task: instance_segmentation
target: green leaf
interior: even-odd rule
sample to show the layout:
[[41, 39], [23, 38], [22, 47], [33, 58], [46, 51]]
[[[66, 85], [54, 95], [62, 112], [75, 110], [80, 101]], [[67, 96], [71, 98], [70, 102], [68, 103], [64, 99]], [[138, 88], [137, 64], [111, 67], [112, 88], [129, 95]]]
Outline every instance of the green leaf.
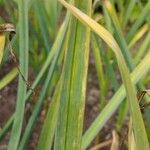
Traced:
[[[62, 75], [62, 88], [60, 98], [60, 107], [55, 137], [54, 146], [56, 150], [60, 149], [65, 150], [80, 150], [81, 148], [81, 143], [83, 128], [84, 110], [85, 102], [86, 82], [88, 65], [89, 51], [90, 29], [84, 26], [78, 21], [73, 17], [71, 17], [70, 21], [67, 35], [68, 41], [68, 46], [66, 50], [63, 70]], [[93, 1], [80, 0], [75, 2], [76, 6], [78, 6], [88, 14], [90, 15], [91, 13], [91, 2]]]
[[146, 19], [148, 17], [150, 8], [150, 1], [148, 1], [144, 8], [143, 7], [142, 11], [140, 15], [136, 21], [131, 28], [128, 34], [127, 33], [127, 37], [126, 40], [127, 38], [127, 43], [129, 43], [133, 37], [138, 28], [139, 28]]
[[45, 10], [42, 5], [43, 5], [43, 2], [38, 0], [39, 1], [35, 2], [34, 6], [35, 12], [38, 18], [38, 20], [41, 32], [43, 38], [46, 51], [48, 52], [50, 49], [52, 41], [50, 38], [49, 32], [48, 29], [48, 24], [47, 26], [45, 25], [49, 23], [47, 23], [48, 21], [48, 17], [44, 14], [46, 14]]
[[29, 46], [28, 41], [29, 43], [28, 32], [28, 4], [26, 0], [22, 0], [20, 1], [16, 1], [18, 2], [19, 12], [19, 50], [20, 70], [22, 74], [19, 77], [19, 82], [17, 94], [17, 102], [14, 119], [10, 140], [8, 146], [8, 150], [17, 150], [20, 139], [22, 127], [24, 114], [25, 106], [25, 102], [27, 86], [25, 82], [22, 77], [22, 75], [23, 75], [26, 80], [27, 80], [28, 72], [28, 54]]
[[53, 1], [55, 0], [44, 0], [44, 2], [43, 2], [45, 5], [46, 10], [48, 15], [48, 19], [50, 27], [49, 27], [51, 35], [51, 37], [53, 37], [54, 38], [56, 34], [57, 25], [58, 13], [58, 1], [57, 0]]
[[56, 86], [54, 97], [53, 95], [52, 101], [49, 108], [44, 124], [42, 130], [38, 144], [38, 148], [36, 149], [41, 150], [48, 150], [52, 148], [53, 140], [56, 127], [58, 116], [58, 114], [60, 106], [60, 85], [58, 82], [57, 88]]
[[[105, 107], [100, 113], [92, 124], [89, 128], [85, 133], [83, 136], [82, 143], [82, 149], [83, 149], [87, 148], [90, 143], [91, 143], [94, 138], [105, 125], [105, 124], [114, 113], [122, 102], [126, 96], [126, 92], [124, 86], [122, 85], [109, 101], [109, 102]], [[150, 67], [148, 64], [150, 63], [150, 51], [143, 59], [141, 62], [134, 70], [130, 75], [131, 79], [132, 79], [132, 83], [136, 85], [149, 71]]]
[[[58, 34], [54, 43], [51, 49], [48, 54], [47, 58], [40, 71], [37, 76], [28, 92], [27, 92], [25, 100], [27, 101], [29, 97], [30, 97], [33, 92], [31, 89], [35, 89], [38, 84], [41, 80], [47, 70], [47, 69], [52, 61], [54, 56], [55, 56], [57, 48], [58, 49], [60, 49], [63, 41], [64, 36], [65, 36], [67, 25], [68, 24], [64, 23], [58, 32]], [[13, 114], [6, 124], [7, 125], [3, 127], [5, 128], [1, 130], [0, 133], [0, 138], [7, 132], [10, 127], [13, 121], [14, 115], [15, 114]], [[66, 20], [65, 22], [67, 22]]]
[[18, 74], [18, 69], [17, 68], [13, 68], [1, 81], [0, 79], [0, 90], [3, 88], [13, 80]]
[[150, 41], [150, 31], [149, 31], [146, 36], [144, 40], [137, 53], [135, 57], [135, 60], [136, 64], [140, 62], [140, 60], [146, 52], [147, 50], [148, 52], [148, 49]]
[[87, 26], [88, 26], [104, 40], [112, 49], [116, 57], [123, 82], [127, 93], [127, 99], [129, 100], [130, 112], [133, 122], [134, 135], [135, 137], [137, 149], [141, 150], [144, 146], [144, 149], [148, 150], [149, 149], [149, 145], [146, 133], [145, 128], [140, 110], [136, 95], [135, 89], [131, 81], [129, 71], [126, 64], [123, 56], [121, 52], [120, 48], [117, 43], [114, 39], [113, 37], [107, 30], [81, 11], [73, 6], [67, 3], [63, 0], [59, 0], [67, 9], [83, 23]]
[[93, 33], [92, 36], [92, 46], [93, 52], [95, 63], [97, 74], [99, 83], [99, 87], [101, 92], [100, 97], [100, 111], [102, 107], [103, 108], [106, 102], [106, 98], [107, 86], [107, 82], [106, 77], [104, 73], [103, 65], [101, 56], [98, 42], [97, 37], [97, 35], [96, 37]]
[[136, 3], [136, 0], [130, 0], [130, 2], [128, 4], [127, 9], [125, 9], [124, 14], [125, 12], [124, 16], [123, 23], [124, 28], [125, 27], [129, 19], [133, 9]]
[[[52, 47], [57, 49], [55, 49], [56, 52], [51, 65], [48, 71], [48, 73], [44, 82], [44, 85], [41, 92], [37, 102], [33, 110], [32, 114], [29, 119], [28, 123], [25, 130], [21, 141], [20, 142], [19, 148], [17, 149], [21, 150], [25, 148], [27, 141], [28, 141], [31, 134], [36, 121], [38, 116], [41, 109], [41, 107], [44, 101], [45, 100], [49, 85], [50, 85], [52, 81], [52, 77], [54, 73], [55, 68], [57, 64], [58, 58], [60, 54], [62, 44], [65, 34], [65, 32], [67, 28], [68, 23], [68, 19], [66, 19], [64, 23], [62, 25], [60, 29], [61, 32], [60, 33], [62, 32], [61, 36], [61, 40], [59, 42], [58, 47]], [[49, 94], [51, 94], [50, 92]]]
[[5, 44], [5, 38], [6, 38], [4, 33], [0, 33], [0, 65], [3, 57], [3, 53]]
[[113, 6], [110, 2], [106, 0], [105, 3], [107, 9], [111, 19], [114, 26], [115, 31], [114, 34], [115, 32], [117, 42], [118, 42], [124, 57], [127, 64], [130, 70], [132, 70], [134, 68], [134, 64], [132, 60], [131, 54], [129, 50], [125, 39], [123, 35], [123, 32], [122, 32], [120, 24], [118, 19], [117, 14], [114, 7]]
[[[39, 150], [42, 149], [46, 149], [44, 150], [49, 149], [47, 150], [51, 149], [53, 143], [53, 139], [55, 131], [58, 115], [59, 110], [60, 98], [60, 85], [61, 85], [59, 82], [58, 88], [56, 87], [54, 96], [53, 97], [52, 101], [48, 110], [48, 111], [42, 130], [38, 144], [38, 148]], [[62, 27], [66, 30], [65, 31], [67, 30], [69, 17], [70, 16], [68, 12], [66, 18], [66, 19]], [[63, 52], [66, 48], [67, 39], [63, 40], [65, 41], [64, 47], [62, 48]], [[65, 33], [64, 35], [61, 36], [64, 37]], [[61, 55], [60, 57], [62, 57]]]

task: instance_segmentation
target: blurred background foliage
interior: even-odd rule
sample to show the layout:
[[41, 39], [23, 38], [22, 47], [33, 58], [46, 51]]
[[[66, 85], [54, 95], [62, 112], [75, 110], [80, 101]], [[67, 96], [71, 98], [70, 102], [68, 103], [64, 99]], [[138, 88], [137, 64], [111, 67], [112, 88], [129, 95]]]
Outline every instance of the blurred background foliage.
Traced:
[[[27, 9], [28, 21], [24, 21], [28, 28], [28, 37], [21, 36], [29, 42], [28, 46], [29, 64], [29, 76], [33, 74], [34, 81], [33, 79], [31, 88], [35, 89], [40, 81], [40, 91], [38, 91], [38, 95], [33, 97], [29, 102], [34, 101], [32, 113], [31, 113], [24, 133], [20, 141], [16, 141], [16, 144], [19, 149], [24, 149], [32, 133], [33, 127], [36, 123], [36, 119], [41, 111], [42, 104], [45, 106], [42, 110], [48, 111], [39, 140], [38, 148], [42, 149], [43, 145], [47, 150], [52, 146], [54, 136], [55, 134], [54, 146], [59, 150], [61, 146], [65, 149], [81, 147], [85, 150], [88, 146], [97, 135], [96, 144], [99, 144], [99, 132], [108, 120], [114, 113], [119, 106], [114, 122], [115, 130], [120, 133], [124, 129], [124, 125], [128, 125], [126, 120], [130, 120], [126, 116], [128, 115], [129, 105], [125, 97], [125, 91], [123, 92], [121, 76], [118, 69], [117, 60], [114, 54], [106, 44], [92, 31], [90, 36], [87, 29], [66, 11], [58, 1], [48, 0], [22, 0], [22, 4], [17, 0], [0, 0], [0, 24], [9, 22], [16, 26], [16, 35], [13, 39], [12, 44], [13, 49], [16, 56], [19, 60], [24, 59], [19, 56], [20, 51], [27, 51], [25, 50], [20, 50], [19, 35], [20, 31], [19, 27], [23, 30], [19, 24], [24, 23], [19, 20], [19, 15], [24, 12], [18, 10], [19, 6], [23, 8]], [[86, 3], [86, 1], [77, 0], [74, 5], [90, 16], [98, 23], [106, 28], [111, 33], [121, 49], [124, 58], [130, 72], [132, 73], [131, 78], [136, 86], [137, 93], [150, 88], [150, 77], [149, 64], [143, 69], [145, 67], [138, 67], [149, 61], [150, 43], [150, 0], [112, 0], [108, 1], [96, 0], [92, 1], [91, 10], [91, 14], [88, 8], [91, 2], [90, 0]], [[79, 115], [79, 112], [70, 111], [76, 107], [83, 112], [85, 103], [84, 99], [85, 95], [85, 91], [80, 96], [80, 91], [87, 88], [84, 80], [87, 74], [87, 64], [91, 62], [91, 58], [94, 62], [95, 68], [97, 76], [98, 88], [100, 92], [98, 107], [100, 113], [96, 120], [91, 125], [78, 145], [77, 142], [81, 137], [81, 133], [84, 125], [83, 122], [84, 112], [79, 121], [79, 129], [74, 130], [74, 139], [71, 139], [71, 131], [73, 127], [72, 117], [66, 121], [65, 113], [67, 112], [75, 116]], [[0, 82], [0, 89], [4, 88], [5, 86], [17, 76], [17, 72], [16, 68], [10, 71]], [[149, 108], [145, 108], [143, 113], [148, 139], [150, 139], [150, 116], [150, 112]], [[12, 124], [15, 115], [12, 116], [5, 125], [0, 133], [0, 139], [4, 136]], [[9, 56], [10, 56], [8, 47], [5, 46], [3, 61], [0, 67], [0, 69], [9, 62]], [[73, 82], [77, 74], [76, 65], [85, 73], [85, 77], [79, 70], [78, 79], [84, 82], [83, 85], [76, 86]], [[74, 97], [82, 101], [78, 101], [78, 105], [71, 102], [67, 95], [71, 95], [76, 88], [77, 92], [77, 87], [79, 90], [76, 94], [80, 97]], [[88, 48], [90, 43], [90, 52], [79, 54], [78, 48]], [[29, 89], [24, 100], [24, 104], [26, 103], [33, 91]], [[73, 141], [75, 139], [75, 147], [69, 145], [69, 140]], [[145, 95], [144, 99], [144, 103], [150, 100], [148, 95]], [[83, 58], [81, 65], [74, 60], [80, 61], [81, 60], [77, 56]], [[108, 106], [110, 109], [109, 114], [105, 113]], [[115, 99], [115, 102], [109, 103], [108, 99], [112, 100]], [[65, 141], [62, 145], [59, 138], [63, 139]], [[66, 49], [70, 49], [75, 52], [73, 54]], [[64, 121], [63, 128], [59, 125]], [[105, 119], [101, 122], [100, 118], [104, 118]], [[139, 72], [139, 77], [135, 74]], [[49, 121], [54, 121], [51, 125]], [[95, 125], [99, 122], [99, 127]], [[19, 137], [21, 133], [17, 135], [13, 135]], [[76, 44], [77, 48], [72, 46]], [[47, 131], [47, 137], [44, 136]], [[51, 102], [48, 101], [50, 96]], [[86, 58], [82, 57], [86, 54]], [[71, 73], [75, 71], [75, 75]], [[46, 98], [47, 102], [43, 102]], [[116, 101], [120, 99], [120, 103]], [[75, 134], [79, 132], [79, 136]], [[111, 90], [111, 97], [109, 94]], [[48, 137], [50, 140], [46, 141]], [[83, 43], [87, 44], [86, 47]], [[90, 60], [88, 61], [89, 56], [90, 56]], [[72, 107], [67, 104], [68, 102]], [[68, 128], [71, 126], [70, 131]], [[128, 147], [133, 144], [132, 142]], [[67, 2], [73, 2], [68, 0]], [[83, 37], [85, 37], [85, 42]], [[69, 66], [69, 61], [71, 66]]]

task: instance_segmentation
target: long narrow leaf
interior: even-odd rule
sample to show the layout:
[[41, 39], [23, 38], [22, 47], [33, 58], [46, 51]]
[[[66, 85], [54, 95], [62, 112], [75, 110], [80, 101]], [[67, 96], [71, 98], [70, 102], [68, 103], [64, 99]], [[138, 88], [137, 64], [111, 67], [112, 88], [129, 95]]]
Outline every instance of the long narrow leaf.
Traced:
[[[38, 75], [34, 81], [31, 87], [31, 89], [35, 89], [36, 85], [37, 86], [41, 79], [44, 74], [49, 66], [56, 52], [56, 49], [60, 49], [60, 48], [62, 44], [63, 38], [66, 32], [66, 23], [63, 23], [62, 27], [59, 30], [58, 34], [54, 43], [52, 47], [51, 51], [49, 51], [47, 58], [44, 64], [43, 65], [43, 66]], [[4, 136], [5, 132], [8, 131], [8, 130], [10, 127], [13, 121], [14, 115], [12, 115], [12, 116], [8, 121], [6, 124], [6, 126], [4, 126], [4, 132], [3, 129], [0, 131], [0, 138]], [[26, 101], [27, 101], [29, 97], [30, 97], [33, 92], [34, 91], [30, 90], [27, 93], [26, 97]]]
[[134, 65], [132, 59], [131, 54], [129, 50], [125, 39], [123, 35], [123, 32], [122, 32], [120, 24], [118, 19], [117, 14], [112, 4], [107, 0], [105, 2], [105, 4], [107, 9], [111, 19], [112, 19], [113, 24], [114, 26], [115, 32], [114, 32], [116, 36], [117, 34], [116, 38], [118, 42], [124, 57], [129, 68], [131, 71], [134, 67]]
[[[20, 62], [20, 68], [21, 72], [26, 80], [27, 80], [28, 72], [28, 41], [29, 43], [28, 34], [28, 5], [26, 0], [20, 0], [19, 2], [18, 0], [19, 14], [19, 50], [20, 54], [19, 58]], [[23, 121], [24, 112], [25, 108], [25, 100], [27, 87], [21, 75], [19, 77], [19, 81], [17, 97], [17, 103], [13, 125], [13, 126], [9, 143], [8, 148], [8, 150], [17, 150], [21, 134], [22, 127]]]
[[[115, 94], [110, 100], [110, 101], [101, 112], [97, 117], [90, 127], [89, 128], [85, 133], [83, 136], [82, 143], [82, 149], [83, 149], [87, 148], [90, 143], [91, 143], [94, 138], [104, 126], [105, 124], [113, 114], [119, 106], [126, 96], [126, 92], [124, 86], [122, 85]], [[150, 70], [150, 66], [148, 65], [150, 62], [150, 53], [148, 53], [144, 58], [141, 63], [137, 66], [131, 74], [131, 76], [130, 74], [133, 84], [137, 84], [149, 71]]]
[[129, 43], [137, 30], [142, 24], [146, 19], [148, 17], [150, 8], [150, 1], [147, 1], [147, 3], [143, 9], [139, 17], [137, 18], [139, 19], [135, 22], [127, 35], [126, 40], [127, 38], [127, 43]]
[[57, 0], [53, 1], [55, 0], [44, 0], [45, 5], [49, 20], [48, 20], [50, 25], [50, 29], [51, 37], [55, 37], [56, 33], [57, 25], [58, 9], [58, 3], [57, 5], [58, 1]]
[[[68, 35], [66, 35], [70, 37], [68, 43], [68, 47], [66, 51], [62, 79], [62, 88], [61, 95], [60, 108], [57, 127], [56, 132], [55, 143], [55, 149], [58, 150], [60, 149], [65, 150], [76, 150], [81, 148], [81, 144], [83, 125], [85, 99], [86, 81], [88, 64], [89, 50], [89, 46], [90, 32], [89, 28], [85, 27], [78, 21], [73, 17], [71, 17], [69, 26]], [[90, 15], [91, 13], [91, 0], [90, 1], [82, 0], [78, 0], [80, 1], [75, 1], [76, 6], [78, 6]]]
[[13, 68], [1, 81], [0, 79], [0, 90], [6, 86], [8, 84], [17, 76], [18, 72], [17, 68]]
[[133, 38], [129, 44], [128, 47], [131, 48], [137, 41], [141, 39], [144, 34], [148, 31], [148, 24], [144, 24], [146, 25], [143, 25]]
[[[60, 90], [61, 92], [60, 87], [61, 89], [60, 85], [61, 85], [59, 82], [58, 88], [56, 87], [54, 96], [53, 97], [52, 101], [48, 110], [48, 112], [44, 123], [40, 137], [38, 144], [38, 149], [41, 150], [39, 149], [43, 150], [42, 149], [48, 150], [51, 149], [52, 145], [55, 132], [57, 121], [58, 115], [60, 104]], [[69, 39], [65, 38], [63, 47], [62, 48], [63, 51], [66, 50], [68, 42], [68, 40]], [[66, 21], [70, 20], [69, 19], [70, 13], [67, 13], [66, 19], [67, 19]], [[61, 58], [62, 60], [62, 56], [60, 56]], [[58, 63], [60, 63], [59, 61]]]
[[127, 98], [129, 101], [130, 111], [133, 122], [133, 127], [136, 141], [137, 149], [142, 149], [143, 147], [147, 150], [149, 149], [149, 145], [146, 133], [145, 128], [140, 110], [139, 105], [137, 100], [136, 95], [135, 89], [131, 81], [129, 71], [124, 60], [124, 58], [118, 45], [111, 34], [103, 27], [97, 23], [85, 14], [78, 9], [71, 5], [70, 5], [63, 0], [58, 0], [69, 10], [82, 22], [91, 28], [111, 47], [116, 56], [120, 72], [121, 72], [121, 76], [127, 93]]
[[148, 46], [150, 46], [149, 44], [150, 42], [150, 31], [149, 31], [146, 36], [140, 48], [139, 49], [135, 58], [135, 62], [138, 63], [139, 63], [140, 60], [143, 56], [146, 51], [148, 51]]
[[[49, 69], [46, 79], [44, 83], [44, 85], [41, 92], [40, 96], [35, 106], [32, 114], [29, 120], [25, 131], [22, 139], [19, 146], [19, 150], [20, 150], [24, 149], [29, 138], [32, 132], [31, 132], [34, 126], [34, 124], [40, 111], [42, 105], [44, 100], [45, 99], [49, 84], [51, 84], [52, 77], [54, 72], [55, 67], [57, 63], [58, 58], [60, 54], [61, 46], [60, 47], [59, 46], [57, 50], [56, 48], [56, 53], [54, 58], [53, 59], [52, 63]], [[62, 28], [66, 29], [67, 27], [67, 18], [65, 23], [64, 21], [64, 25], [63, 23]], [[62, 36], [62, 40], [64, 37], [65, 36]]]
[[130, 2], [128, 4], [127, 10], [126, 8], [125, 10], [124, 14], [125, 13], [123, 21], [123, 26], [125, 27], [131, 14], [134, 7], [136, 3], [136, 0], [130, 0]]
[[100, 111], [102, 107], [103, 108], [106, 102], [105, 99], [106, 101], [105, 97], [106, 99], [106, 95], [107, 87], [106, 89], [107, 83], [105, 82], [107, 82], [106, 78], [104, 74], [104, 72], [102, 60], [101, 56], [98, 42], [95, 35], [93, 33], [92, 36], [92, 46], [93, 52], [95, 63], [97, 74], [99, 83], [99, 87], [101, 92], [100, 97]]
[[6, 37], [5, 33], [0, 33], [0, 65], [3, 57], [3, 53], [5, 44], [5, 37], [6, 39], [5, 35]]
[[[38, 17], [40, 29], [41, 30], [42, 36], [44, 40], [44, 44], [47, 51], [47, 53], [50, 49], [52, 41], [50, 38], [48, 27], [46, 24], [48, 24], [48, 19], [49, 19], [46, 14], [44, 7], [43, 7], [44, 5], [43, 2], [38, 0], [39, 1], [35, 2], [34, 6], [37, 17]], [[41, 6], [42, 4], [43, 6]]]
[[56, 127], [56, 126], [58, 115], [59, 110], [60, 106], [60, 84], [59, 82], [55, 90], [55, 94], [54, 95], [48, 111], [44, 124], [41, 134], [38, 144], [38, 148], [36, 149], [41, 150], [48, 150], [52, 148], [53, 140]]

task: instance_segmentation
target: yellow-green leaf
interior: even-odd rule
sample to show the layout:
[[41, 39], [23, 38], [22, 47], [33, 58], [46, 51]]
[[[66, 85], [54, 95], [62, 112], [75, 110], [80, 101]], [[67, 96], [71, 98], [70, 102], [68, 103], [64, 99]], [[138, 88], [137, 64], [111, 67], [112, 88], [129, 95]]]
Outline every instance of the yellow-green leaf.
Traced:
[[5, 34], [4, 33], [0, 33], [0, 65], [3, 57], [4, 48], [5, 42]]
[[84, 13], [75, 7], [69, 4], [63, 0], [59, 0], [71, 13], [83, 23], [87, 26], [88, 26], [104, 40], [109, 46], [115, 54], [118, 64], [118, 65], [121, 75], [126, 91], [127, 95], [127, 99], [129, 100], [130, 108], [130, 112], [133, 122], [133, 126], [135, 139], [136, 145], [137, 150], [143, 149], [144, 148], [145, 150], [149, 150], [149, 145], [146, 133], [144, 124], [140, 110], [136, 95], [135, 88], [132, 83], [131, 80], [130, 76], [129, 69], [128, 69], [123, 56], [120, 48], [118, 44], [113, 37], [110, 32], [109, 32], [102, 26], [96, 22]]
[[15, 27], [11, 24], [7, 23], [5, 24], [1, 24], [0, 27], [0, 65], [3, 57], [4, 48], [6, 39], [6, 32], [9, 32], [9, 40], [11, 40], [13, 35], [15, 32]]

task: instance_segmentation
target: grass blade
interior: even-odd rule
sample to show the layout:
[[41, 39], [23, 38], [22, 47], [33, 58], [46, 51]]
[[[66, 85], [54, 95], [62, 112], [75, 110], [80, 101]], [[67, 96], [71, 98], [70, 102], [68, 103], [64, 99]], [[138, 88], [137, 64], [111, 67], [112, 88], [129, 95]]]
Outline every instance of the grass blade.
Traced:
[[57, 0], [53, 1], [55, 0], [45, 0], [44, 4], [45, 2], [45, 5], [46, 11], [48, 15], [48, 19], [50, 27], [51, 38], [53, 39], [55, 37], [57, 28], [57, 24], [58, 12], [58, 3], [57, 5], [58, 1]]
[[141, 27], [141, 28], [136, 34], [131, 41], [128, 46], [130, 48], [139, 40], [141, 39], [144, 34], [148, 31], [148, 24], [146, 24]]
[[132, 11], [136, 3], [136, 0], [130, 0], [129, 4], [128, 5], [127, 9], [125, 9], [125, 13], [123, 21], [123, 26], [125, 27], [127, 23], [131, 13], [132, 13]]
[[[126, 96], [126, 94], [124, 86], [122, 85], [115, 94], [110, 100], [110, 101], [101, 112], [89, 128], [85, 133], [83, 136], [82, 143], [82, 149], [84, 149], [88, 147], [88, 146], [96, 136], [103, 127], [105, 124], [113, 114], [122, 102]], [[141, 79], [147, 74], [150, 68], [150, 66], [148, 65], [146, 65], [150, 63], [150, 53], [148, 53], [144, 58], [141, 63], [137, 66], [131, 74], [131, 76], [130, 74], [133, 84], [135, 84], [136, 85], [139, 81]]]
[[149, 145], [146, 133], [145, 128], [140, 110], [136, 95], [135, 89], [131, 81], [129, 71], [124, 60], [124, 58], [118, 45], [111, 34], [103, 27], [97, 23], [92, 19], [78, 9], [71, 5], [67, 3], [63, 0], [58, 0], [70, 11], [83, 23], [88, 26], [104, 40], [112, 49], [117, 59], [118, 64], [122, 79], [127, 93], [127, 98], [129, 101], [130, 111], [133, 122], [133, 126], [136, 142], [137, 149], [142, 149], [143, 147], [147, 150], [149, 149]]
[[143, 42], [143, 43], [139, 49], [135, 57], [135, 60], [136, 64], [139, 63], [140, 59], [141, 59], [146, 51], [148, 51], [148, 49], [150, 41], [150, 31], [149, 31], [146, 36]]
[[[67, 25], [66, 26], [67, 20], [62, 26], [59, 31], [55, 41], [52, 47], [51, 51], [49, 51], [47, 58], [43, 66], [38, 74], [38, 75], [34, 81], [31, 87], [31, 89], [35, 89], [35, 88], [38, 84], [46, 71], [50, 64], [56, 52], [56, 49], [60, 49], [61, 45], [62, 45], [63, 37], [65, 36]], [[4, 137], [4, 135], [8, 130], [10, 127], [13, 121], [14, 115], [12, 115], [12, 116], [8, 121], [6, 124], [6, 126], [4, 126], [4, 132], [3, 129], [0, 131], [0, 140], [3, 135]], [[27, 93], [26, 97], [26, 101], [27, 101], [29, 97], [30, 97], [33, 92], [34, 91], [30, 90]]]
[[53, 75], [56, 64], [60, 53], [61, 47], [65, 34], [66, 28], [67, 30], [68, 21], [68, 17], [67, 15], [66, 19], [62, 25], [60, 31], [62, 30], [64, 31], [64, 35], [63, 33], [61, 37], [62, 38], [60, 42], [59, 40], [59, 45], [56, 50], [55, 48], [56, 53], [48, 72], [47, 77], [44, 83], [44, 85], [40, 96], [37, 102], [37, 104], [36, 104], [32, 114], [29, 120], [25, 131], [22, 139], [20, 143], [19, 148], [20, 150], [24, 148], [29, 138], [35, 122], [38, 115], [40, 111], [40, 109], [43, 103], [43, 99], [44, 100], [50, 83], [52, 79], [52, 75]]
[[0, 90], [3, 88], [8, 84], [18, 75], [18, 71], [17, 68], [13, 68], [1, 81], [0, 79]]
[[55, 90], [55, 94], [54, 95], [48, 111], [44, 124], [41, 134], [38, 144], [38, 148], [36, 149], [41, 150], [47, 150], [51, 149], [53, 143], [53, 139], [56, 127], [57, 120], [58, 116], [60, 101], [60, 85], [59, 82]]
[[130, 70], [131, 70], [135, 67], [134, 66], [131, 55], [128, 48], [127, 44], [122, 32], [120, 24], [118, 19], [117, 14], [113, 6], [108, 0], [106, 0], [105, 3], [107, 9], [111, 19], [112, 19], [112, 21], [114, 26], [115, 32], [113, 32], [117, 35], [116, 38], [118, 42], [120, 47], [121, 47], [121, 50], [123, 54], [127, 64]]
[[45, 48], [47, 52], [50, 50], [52, 42], [49, 34], [48, 28], [49, 27], [45, 25], [48, 24], [48, 16], [47, 18], [45, 10], [42, 5], [44, 5], [42, 1], [37, 0], [37, 2], [35, 2], [34, 6], [35, 12], [38, 18], [40, 28], [41, 32], [44, 42]]
[[[111, 18], [114, 26], [115, 31], [115, 35], [118, 35], [116, 36], [115, 36], [122, 51], [124, 57], [127, 63], [130, 70], [131, 72], [135, 66], [134, 63], [134, 62], [131, 56], [131, 54], [128, 48], [128, 46], [125, 39], [122, 31], [121, 28], [117, 15], [117, 12], [116, 12], [114, 7], [113, 6], [109, 1], [105, 1], [105, 4]], [[120, 114], [122, 110], [122, 113], [126, 112], [125, 108], [126, 109], [128, 108], [124, 107], [124, 105], [126, 105], [127, 107], [127, 104], [123, 104], [123, 106], [122, 106], [120, 107], [119, 114]], [[138, 88], [141, 89], [142, 89], [142, 85], [138, 84]], [[125, 119], [123, 118], [122, 117], [122, 121], [120, 120], [117, 121], [121, 122], [120, 121], [122, 122]], [[126, 101], [123, 103], [127, 103]], [[135, 38], [134, 36], [133, 40]]]
[[92, 35], [92, 46], [93, 52], [95, 63], [97, 74], [99, 83], [99, 87], [101, 92], [100, 97], [100, 111], [105, 105], [106, 101], [105, 97], [106, 99], [107, 85], [106, 80], [107, 82], [104, 72], [103, 65], [101, 56], [98, 42], [95, 35], [93, 33]]
[[[58, 115], [60, 102], [60, 87], [61, 89], [60, 85], [62, 84], [58, 83], [58, 88], [56, 87], [54, 95], [52, 101], [48, 110], [48, 111], [42, 130], [38, 144], [38, 148], [39, 150], [42, 149], [48, 150], [51, 149], [52, 143], [53, 145], [53, 139], [57, 122]], [[62, 48], [63, 51], [66, 50], [67, 46], [68, 40], [69, 39], [65, 38], [63, 47]], [[68, 20], [70, 15], [71, 14], [67, 13], [67, 18], [66, 18], [68, 22]], [[62, 54], [64, 53], [60, 54], [60, 58], [59, 61], [62, 59]], [[60, 62], [57, 63], [61, 64], [60, 63]]]
[[[19, 13], [19, 50], [20, 54], [19, 58], [20, 62], [20, 68], [21, 72], [27, 81], [28, 71], [28, 41], [29, 43], [28, 34], [28, 5], [26, 0], [20, 0], [22, 1], [18, 1]], [[21, 134], [23, 119], [24, 115], [25, 103], [26, 92], [27, 88], [26, 84], [22, 78], [21, 74], [19, 77], [19, 81], [17, 97], [17, 103], [13, 125], [11, 133], [10, 142], [9, 140], [8, 150], [17, 150]]]
[[5, 35], [6, 37], [5, 33], [1, 33], [0, 31], [0, 65], [3, 57], [3, 53], [5, 44], [5, 37], [6, 39]]
[[[83, 125], [84, 111], [85, 99], [86, 81], [88, 64], [89, 50], [90, 31], [89, 28], [85, 28], [82, 24], [73, 17], [71, 17], [67, 36], [71, 37], [68, 42], [68, 47], [65, 55], [65, 59], [63, 71], [62, 76], [62, 82], [61, 99], [60, 103], [61, 107], [60, 108], [57, 127], [56, 131], [55, 144], [54, 142], [55, 148], [56, 150], [60, 149], [65, 150], [76, 150], [81, 148], [81, 144]], [[91, 14], [91, 0], [89, 1], [84, 0], [80, 1], [76, 1], [75, 4], [85, 11], [86, 13]]]
[[146, 5], [143, 9], [139, 17], [138, 16], [138, 20], [134, 23], [129, 32], [127, 35], [126, 40], [127, 38], [127, 43], [129, 43], [137, 30], [142, 24], [144, 21], [145, 19], [146, 21], [146, 17], [149, 15], [150, 5], [150, 1], [148, 1]]

